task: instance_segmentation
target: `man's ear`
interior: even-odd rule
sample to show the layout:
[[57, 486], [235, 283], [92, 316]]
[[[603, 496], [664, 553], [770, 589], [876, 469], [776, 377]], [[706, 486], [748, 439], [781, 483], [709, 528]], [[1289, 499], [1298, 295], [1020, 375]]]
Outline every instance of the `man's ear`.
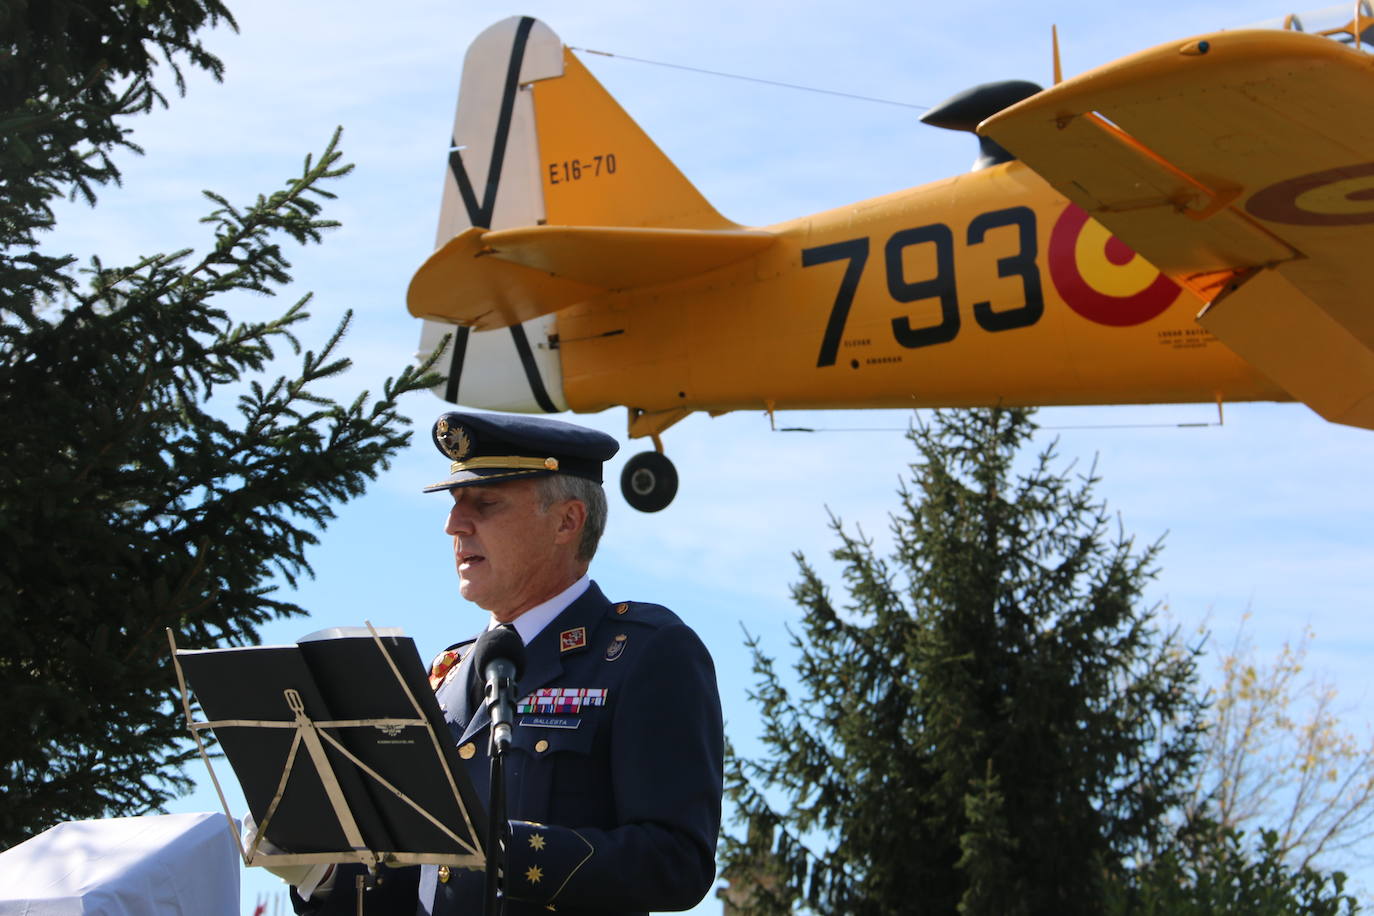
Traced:
[[587, 508], [584, 502], [578, 499], [568, 499], [557, 510], [559, 514], [559, 522], [556, 534], [558, 543], [566, 543], [579, 538], [587, 519]]

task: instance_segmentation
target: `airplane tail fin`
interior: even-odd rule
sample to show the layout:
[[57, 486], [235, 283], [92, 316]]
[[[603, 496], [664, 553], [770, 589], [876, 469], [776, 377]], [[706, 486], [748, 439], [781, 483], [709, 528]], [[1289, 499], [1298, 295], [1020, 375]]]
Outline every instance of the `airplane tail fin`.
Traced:
[[466, 55], [444, 194], [438, 246], [468, 228], [507, 229], [538, 225], [712, 229], [734, 228], [708, 202], [546, 25], [529, 17], [512, 17], [485, 30], [474, 42]]
[[[722, 217], [543, 22], [519, 15], [496, 23], [476, 37], [465, 58], [442, 199], [437, 245], [439, 249], [472, 230], [512, 230], [545, 227], [613, 227], [631, 229], [734, 230], [739, 227]], [[445, 333], [455, 335], [441, 364], [449, 368], [448, 382], [435, 390], [443, 399], [479, 408], [537, 412], [565, 411], [554, 315], [549, 297], [575, 298], [579, 288], [550, 275], [546, 266], [535, 284], [503, 283], [501, 295], [522, 300], [505, 304], [513, 314], [538, 314], [528, 320], [484, 332], [426, 319], [421, 341], [422, 352], [430, 352]], [[551, 256], [541, 250], [535, 253], [541, 264]]]

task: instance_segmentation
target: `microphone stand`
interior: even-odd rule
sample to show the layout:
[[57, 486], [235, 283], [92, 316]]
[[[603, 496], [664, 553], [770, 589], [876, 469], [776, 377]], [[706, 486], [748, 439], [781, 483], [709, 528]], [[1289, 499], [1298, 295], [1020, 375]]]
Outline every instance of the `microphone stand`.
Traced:
[[488, 916], [496, 916], [500, 913], [498, 899], [498, 874], [503, 864], [505, 837], [505, 823], [504, 750], [497, 750], [490, 758], [490, 799], [489, 810], [484, 913]]
[[[504, 723], [504, 728], [498, 728], [494, 708], [491, 712], [492, 726], [489, 731], [489, 808], [486, 857], [484, 913], [488, 916], [500, 916], [504, 909], [502, 902], [498, 902], [498, 877], [504, 865], [504, 852], [507, 839], [506, 792], [504, 783], [505, 767], [505, 755], [511, 739], [509, 723]], [[495, 707], [508, 700], [502, 694], [511, 694], [514, 684], [507, 678], [499, 678], [494, 685], [494, 696], [489, 699], [489, 707]], [[514, 707], [513, 696], [509, 701], [510, 706]]]
[[513, 626], [508, 624], [486, 631], [478, 640], [473, 652], [473, 668], [485, 681], [485, 698], [489, 721], [489, 813], [486, 849], [486, 875], [483, 916], [500, 916], [504, 906], [498, 901], [498, 885], [504, 858], [508, 831], [504, 757], [513, 739], [512, 726], [516, 705], [516, 687], [524, 667], [525, 653], [523, 642]]

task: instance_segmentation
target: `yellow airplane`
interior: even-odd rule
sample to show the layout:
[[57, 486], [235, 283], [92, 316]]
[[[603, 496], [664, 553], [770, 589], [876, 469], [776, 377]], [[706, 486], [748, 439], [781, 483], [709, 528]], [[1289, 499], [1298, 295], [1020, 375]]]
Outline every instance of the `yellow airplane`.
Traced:
[[1374, 428], [1374, 312], [1360, 309], [1359, 254], [1374, 221], [1374, 127], [1362, 116], [1374, 85], [1374, 59], [1331, 38], [1364, 35], [1363, 2], [1345, 33], [1319, 36], [1283, 30], [1225, 32], [1154, 49], [1041, 90], [1024, 82], [988, 84], [955, 97], [924, 116], [928, 124], [982, 133], [982, 155], [970, 173], [779, 224], [744, 228], [720, 216], [545, 24], [526, 16], [503, 20], [479, 35], [466, 55], [443, 195], [436, 251], [416, 272], [407, 294], [410, 313], [425, 320], [420, 349], [428, 354], [449, 334], [441, 398], [475, 408], [550, 413], [628, 407], [630, 438], [650, 437], [655, 448], [627, 461], [620, 481], [628, 503], [646, 512], [662, 509], [676, 493], [677, 472], [663, 453], [661, 433], [693, 411], [954, 406], [1212, 402], [1303, 399], [1330, 420]]

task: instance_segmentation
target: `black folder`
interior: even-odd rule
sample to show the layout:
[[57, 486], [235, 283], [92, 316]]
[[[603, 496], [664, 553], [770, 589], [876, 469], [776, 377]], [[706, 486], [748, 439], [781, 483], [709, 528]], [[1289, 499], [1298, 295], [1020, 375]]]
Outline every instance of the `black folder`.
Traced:
[[[456, 754], [452, 734], [439, 709], [413, 641], [407, 637], [370, 635], [315, 639], [295, 645], [176, 651], [175, 658], [207, 719], [192, 728], [212, 728], [241, 785], [250, 810], [266, 839], [288, 855], [312, 855], [312, 860], [365, 861], [357, 844], [349, 841], [343, 822], [351, 816], [366, 850], [384, 864], [444, 864], [480, 868], [484, 861], [485, 813]], [[314, 723], [327, 772], [322, 773], [302, 731], [303, 719]], [[330, 796], [331, 780], [348, 811], [343, 818]]]

